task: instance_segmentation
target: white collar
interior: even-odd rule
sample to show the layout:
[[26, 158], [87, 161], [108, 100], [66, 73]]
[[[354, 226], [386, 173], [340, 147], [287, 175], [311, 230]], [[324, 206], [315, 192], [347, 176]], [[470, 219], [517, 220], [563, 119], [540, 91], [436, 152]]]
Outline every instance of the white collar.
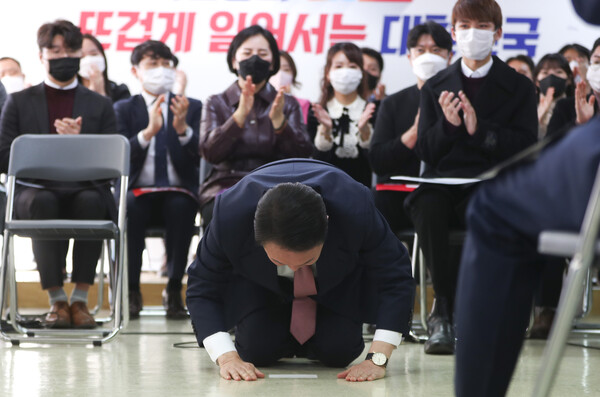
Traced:
[[350, 104], [348, 105], [342, 105], [334, 96], [327, 104], [327, 108], [328, 112], [332, 118], [337, 119], [342, 115], [344, 107], [348, 109], [348, 113], [351, 120], [358, 121], [364, 110], [366, 105], [366, 101], [359, 96]]
[[465, 63], [464, 58], [461, 58], [461, 67], [463, 75], [469, 78], [482, 78], [486, 76], [489, 72], [492, 66], [493, 62], [493, 57], [490, 57], [490, 60], [485, 64], [479, 68], [474, 71], [469, 68]]
[[[141, 95], [145, 101], [147, 107], [150, 107], [154, 102], [158, 96], [159, 95], [153, 95], [149, 93], [144, 90], [142, 90]], [[168, 103], [170, 94], [168, 92], [165, 96], [165, 102], [163, 103]]]
[[72, 82], [66, 86], [62, 87], [51, 81], [47, 75], [44, 80], [44, 84], [52, 88], [60, 90], [68, 90], [76, 88], [78, 84], [78, 80], [76, 77], [73, 82]]

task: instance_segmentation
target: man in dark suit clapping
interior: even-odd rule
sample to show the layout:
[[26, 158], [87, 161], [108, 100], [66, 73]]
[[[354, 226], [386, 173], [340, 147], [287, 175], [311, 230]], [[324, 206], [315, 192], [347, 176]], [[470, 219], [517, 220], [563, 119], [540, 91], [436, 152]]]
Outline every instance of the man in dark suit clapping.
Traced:
[[137, 318], [142, 308], [142, 297], [140, 291], [140, 273], [142, 265], [142, 255], [145, 245], [145, 231], [149, 226], [164, 225], [169, 282], [162, 295], [167, 318], [178, 319], [188, 318], [181, 297], [182, 281], [187, 263], [189, 246], [194, 233], [194, 221], [198, 210], [197, 195], [199, 180], [199, 165], [198, 142], [202, 105], [200, 101], [171, 93], [175, 78], [177, 59], [166, 45], [160, 41], [150, 40], [135, 47], [131, 55], [132, 71], [141, 83], [143, 90], [141, 94], [115, 103], [114, 107], [117, 119], [118, 131], [129, 139], [131, 148], [131, 177], [129, 183], [127, 200], [128, 218], [129, 306], [131, 318]]
[[[37, 39], [40, 52], [40, 59], [45, 69], [46, 75], [43, 83], [9, 95], [0, 122], [0, 172], [7, 172], [12, 141], [22, 134], [57, 134], [116, 133], [115, 117], [110, 100], [78, 84], [77, 75], [81, 55], [82, 35], [79, 28], [64, 19], [42, 25], [39, 29]], [[92, 328], [96, 325], [86, 306], [88, 290], [94, 281], [96, 267], [101, 251], [101, 241], [76, 241], [73, 248], [73, 266], [72, 281], [75, 287], [69, 301], [63, 288], [63, 272], [69, 241], [41, 241], [33, 239], [33, 251], [40, 275], [42, 288], [48, 291], [51, 308], [46, 318], [46, 326], [56, 328]], [[116, 207], [108, 184], [84, 183], [62, 183], [46, 181], [19, 181], [15, 197], [15, 216], [21, 219], [106, 219], [116, 215]]]
[[[535, 89], [532, 83], [492, 54], [493, 44], [502, 36], [502, 11], [495, 0], [457, 0], [452, 12], [452, 33], [462, 58], [427, 81], [421, 91], [420, 113], [415, 151], [418, 157], [427, 164], [423, 177], [445, 177], [472, 178], [536, 142], [537, 127]], [[427, 265], [431, 273], [436, 300], [428, 322], [429, 339], [424, 346], [427, 354], [453, 354], [455, 343], [453, 320], [453, 310], [459, 259], [449, 246], [449, 229], [464, 228], [464, 214], [467, 203], [473, 191], [473, 185], [449, 186], [424, 183], [406, 199], [406, 206], [415, 226]]]

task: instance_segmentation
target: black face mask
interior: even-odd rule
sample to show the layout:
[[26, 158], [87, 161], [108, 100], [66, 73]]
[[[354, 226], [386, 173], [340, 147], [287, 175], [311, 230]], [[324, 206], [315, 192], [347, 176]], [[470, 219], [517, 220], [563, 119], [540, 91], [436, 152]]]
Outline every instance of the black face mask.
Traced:
[[253, 55], [253, 56], [243, 61], [239, 62], [239, 68], [238, 72], [241, 77], [245, 79], [249, 74], [252, 78], [252, 82], [256, 84], [260, 83], [266, 80], [270, 75], [270, 62], [266, 61], [262, 59], [257, 55]]
[[372, 91], [376, 88], [379, 81], [379, 77], [373, 75], [367, 72], [366, 71], [367, 81], [367, 85], [369, 90]]
[[80, 64], [80, 58], [72, 57], [64, 57], [66, 58], [49, 59], [49, 71], [50, 75], [60, 82], [66, 82], [72, 79], [76, 74], [79, 70]]
[[561, 96], [565, 92], [567, 80], [551, 74], [545, 78], [539, 81], [540, 86], [540, 90], [542, 94], [546, 95], [547, 89], [553, 86], [555, 90], [554, 94], [554, 98]]

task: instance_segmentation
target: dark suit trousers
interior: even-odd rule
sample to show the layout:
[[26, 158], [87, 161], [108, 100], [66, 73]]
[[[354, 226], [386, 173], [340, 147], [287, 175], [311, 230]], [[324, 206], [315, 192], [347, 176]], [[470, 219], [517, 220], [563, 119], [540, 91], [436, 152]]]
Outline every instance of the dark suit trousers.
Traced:
[[[494, 204], [490, 202], [484, 203], [476, 194], [467, 215], [469, 231], [465, 243], [461, 265], [456, 307], [457, 346], [456, 396], [504, 396], [517, 361], [518, 354], [521, 349], [526, 328], [529, 322], [532, 302], [543, 268], [544, 258], [536, 253], [535, 245], [512, 230], [500, 219], [489, 214], [486, 207]], [[534, 201], [534, 197], [525, 198]]]
[[534, 292], [548, 264], [547, 258], [537, 253], [537, 238], [542, 230], [563, 230], [577, 232], [580, 228], [596, 172], [600, 163], [600, 141], [598, 137], [600, 118], [596, 117], [585, 125], [571, 132], [556, 145], [545, 150], [537, 161], [503, 173], [494, 179], [481, 185], [471, 200], [466, 217], [468, 231], [460, 267], [455, 317], [457, 337], [455, 385], [456, 395], [460, 397], [483, 396], [504, 396], [515, 368], [529, 318]]
[[165, 235], [168, 275], [169, 279], [180, 282], [183, 278], [187, 262], [189, 246], [194, 233], [194, 222], [198, 209], [198, 205], [195, 199], [185, 193], [175, 192], [163, 192], [144, 194], [136, 198], [130, 190], [127, 194], [127, 210], [129, 277], [129, 286], [131, 290], [139, 290], [140, 275], [142, 264], [142, 256], [145, 245], [145, 232], [148, 227], [157, 226], [165, 226]]
[[374, 200], [377, 208], [385, 218], [393, 232], [396, 232], [407, 229], [412, 229], [413, 225], [411, 220], [405, 210], [403, 204], [409, 193], [407, 192], [385, 191], [374, 191]]
[[362, 325], [318, 305], [315, 335], [302, 346], [297, 342], [289, 331], [291, 316], [291, 303], [287, 303], [269, 307], [253, 312], [241, 320], [236, 327], [235, 345], [240, 357], [245, 361], [250, 362], [257, 366], [265, 366], [272, 365], [281, 358], [297, 356], [318, 360], [327, 366], [336, 367], [345, 367], [360, 355], [364, 349], [364, 341], [362, 337]]
[[[15, 216], [20, 219], [109, 219], [108, 209], [109, 205], [98, 190], [92, 189], [73, 191], [64, 191], [30, 188], [20, 188], [15, 197]], [[68, 240], [39, 240], [33, 239], [32, 244], [34, 256], [40, 275], [42, 288], [46, 289], [63, 285], [63, 273], [69, 244]], [[101, 252], [102, 241], [79, 241], [75, 240], [73, 247], [73, 263], [72, 282], [79, 283], [93, 284], [98, 260]]]
[[450, 246], [449, 234], [452, 229], [464, 230], [465, 224], [464, 219], [467, 203], [473, 191], [472, 187], [465, 188], [458, 186], [422, 186], [407, 198], [407, 209], [413, 220], [427, 267], [431, 275], [436, 296], [447, 298], [451, 304], [453, 303], [456, 287], [460, 257], [460, 247]]

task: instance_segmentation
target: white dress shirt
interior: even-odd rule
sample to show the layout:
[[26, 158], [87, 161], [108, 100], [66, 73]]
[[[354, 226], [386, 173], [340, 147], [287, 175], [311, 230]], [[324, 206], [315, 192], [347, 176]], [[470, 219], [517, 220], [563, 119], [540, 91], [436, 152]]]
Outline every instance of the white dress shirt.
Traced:
[[66, 86], [62, 87], [53, 82], [48, 78], [50, 77], [45, 77], [44, 82], [44, 84], [52, 88], [60, 90], [67, 90], [76, 88], [78, 84], [78, 80], [76, 79], [72, 82]]
[[[229, 333], [225, 332], [218, 332], [205, 338], [203, 342], [204, 347], [213, 362], [216, 362], [217, 358], [223, 354], [232, 351], [237, 351]], [[402, 341], [402, 335], [398, 332], [380, 329], [377, 329], [374, 334], [373, 341], [382, 341], [394, 345], [396, 348]], [[287, 266], [277, 266], [277, 270], [278, 276], [285, 277], [293, 280], [294, 272]], [[316, 266], [311, 265], [314, 274], [317, 274]]]
[[[137, 136], [139, 144], [143, 149], [148, 148], [147, 155], [139, 177], [136, 182], [134, 187], [147, 187], [155, 185], [155, 136], [148, 141], [143, 137], [143, 131], [140, 131]], [[167, 173], [170, 186], [181, 186], [181, 181], [176, 171], [170, 158], [170, 154], [167, 150]], [[164, 127], [167, 131], [169, 104], [171, 99], [171, 95], [167, 93], [165, 100], [161, 105]], [[143, 91], [141, 95], [144, 99], [148, 110], [149, 111], [157, 97]], [[182, 146], [189, 142], [193, 133], [192, 128], [188, 126], [184, 135], [179, 137], [179, 141]]]
[[466, 77], [471, 78], [482, 78], [486, 76], [489, 72], [492, 66], [493, 62], [493, 57], [487, 62], [479, 68], [474, 71], [469, 68], [466, 64], [463, 57], [461, 60], [461, 66], [462, 72]]

